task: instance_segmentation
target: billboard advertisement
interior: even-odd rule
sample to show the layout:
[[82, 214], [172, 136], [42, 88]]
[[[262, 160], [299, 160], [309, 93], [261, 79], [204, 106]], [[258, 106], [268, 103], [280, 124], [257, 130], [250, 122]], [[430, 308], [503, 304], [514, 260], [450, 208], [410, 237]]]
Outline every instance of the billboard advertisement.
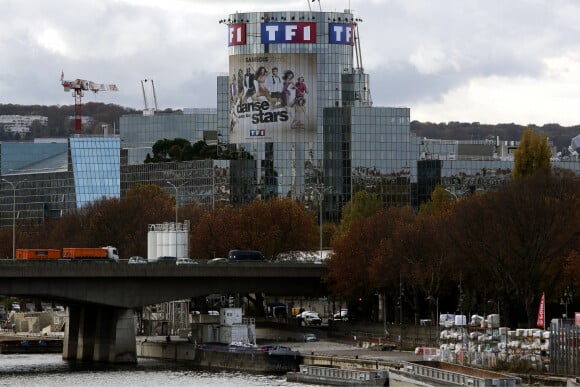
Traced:
[[270, 142], [314, 141], [316, 137], [316, 109], [317, 105], [316, 84], [316, 54], [254, 54], [250, 55], [230, 55], [229, 71], [230, 83], [230, 130], [229, 139], [230, 143]]

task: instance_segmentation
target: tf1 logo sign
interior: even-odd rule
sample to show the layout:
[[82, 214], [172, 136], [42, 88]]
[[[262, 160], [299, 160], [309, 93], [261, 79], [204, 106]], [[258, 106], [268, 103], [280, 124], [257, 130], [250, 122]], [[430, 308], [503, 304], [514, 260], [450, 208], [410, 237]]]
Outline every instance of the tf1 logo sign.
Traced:
[[329, 44], [335, 44], [354, 45], [354, 24], [338, 23], [329, 23]]
[[253, 137], [264, 137], [265, 135], [265, 129], [253, 129], [251, 130], [250, 131], [250, 136]]
[[261, 44], [280, 43], [316, 43], [316, 23], [312, 22], [300, 22], [296, 23], [261, 23]]
[[230, 24], [228, 27], [228, 46], [242, 45], [246, 45], [246, 24], [240, 24]]

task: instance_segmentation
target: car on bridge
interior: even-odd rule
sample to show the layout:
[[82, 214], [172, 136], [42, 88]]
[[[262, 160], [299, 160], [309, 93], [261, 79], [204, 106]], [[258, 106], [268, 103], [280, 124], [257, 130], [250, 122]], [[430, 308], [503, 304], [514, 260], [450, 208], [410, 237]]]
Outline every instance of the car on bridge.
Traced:
[[234, 262], [247, 261], [266, 261], [263, 255], [260, 251], [254, 250], [230, 250], [228, 256], [230, 261]]
[[176, 260], [176, 265], [194, 265], [198, 263], [190, 258], [185, 257], [181, 257]]
[[174, 256], [159, 256], [155, 262], [162, 264], [176, 264], [177, 258]]
[[147, 264], [147, 259], [143, 258], [145, 257], [137, 256], [133, 256], [128, 260], [128, 264]]
[[230, 261], [226, 258], [220, 257], [216, 258], [214, 258], [209, 260], [207, 263], [210, 264], [222, 264], [227, 263]]

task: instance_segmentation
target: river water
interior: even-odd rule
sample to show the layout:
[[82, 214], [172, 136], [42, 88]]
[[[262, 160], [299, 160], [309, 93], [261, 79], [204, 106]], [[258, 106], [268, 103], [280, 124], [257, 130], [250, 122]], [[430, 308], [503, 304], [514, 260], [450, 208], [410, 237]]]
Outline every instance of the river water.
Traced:
[[20, 354], [16, 355], [0, 355], [0, 386], [57, 386], [61, 387], [74, 386], [103, 386], [112, 387], [121, 386], [125, 387], [140, 386], [188, 386], [192, 387], [211, 386], [307, 386], [304, 384], [288, 383], [284, 375], [268, 375], [252, 374], [241, 372], [212, 372], [193, 368], [186, 363], [165, 362], [152, 359], [139, 359], [137, 365], [124, 365], [90, 364], [64, 361], [61, 354]]

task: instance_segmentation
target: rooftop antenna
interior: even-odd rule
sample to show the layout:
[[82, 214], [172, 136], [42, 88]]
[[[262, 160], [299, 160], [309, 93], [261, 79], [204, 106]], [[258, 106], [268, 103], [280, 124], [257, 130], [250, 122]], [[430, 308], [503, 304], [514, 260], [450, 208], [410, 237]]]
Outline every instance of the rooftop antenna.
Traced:
[[[146, 79], [141, 81], [144, 103], [144, 108], [145, 108], [143, 112], [144, 115], [153, 115], [158, 109], [158, 108], [155, 89], [154, 85], [154, 81], [151, 79]], [[146, 94], [145, 85], [149, 80], [151, 83], [152, 90], [154, 103], [154, 107], [150, 108], [149, 108], [147, 99]]]
[[317, 1], [319, 5], [319, 11], [322, 11], [321, 7], [320, 0], [307, 0], [309, 9], [309, 11], [312, 11], [310, 4], [310, 2], [315, 2]]
[[158, 108], [156, 96], [156, 93], [154, 83], [154, 82], [151, 78], [151, 83], [152, 87], [154, 102], [155, 109], [157, 112]]
[[148, 81], [146, 80], [141, 80], [142, 92], [143, 93], [144, 105], [145, 110], [147, 111], [149, 110], [147, 100], [146, 94], [144, 86], [144, 82]]

